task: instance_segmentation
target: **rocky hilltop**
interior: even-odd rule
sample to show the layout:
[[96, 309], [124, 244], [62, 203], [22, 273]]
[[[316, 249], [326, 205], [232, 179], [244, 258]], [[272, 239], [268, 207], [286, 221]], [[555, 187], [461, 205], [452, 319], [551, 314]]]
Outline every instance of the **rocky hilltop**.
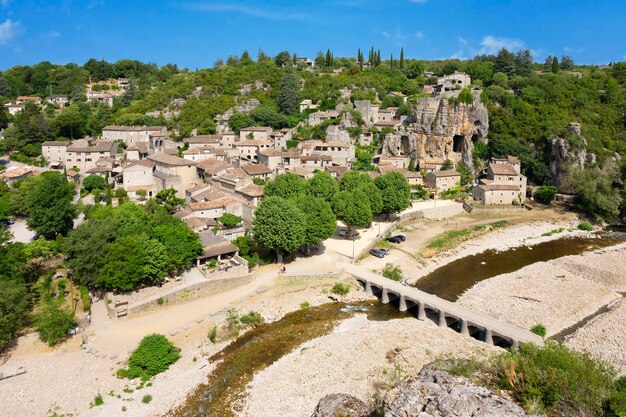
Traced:
[[414, 114], [407, 125], [406, 129], [396, 134], [388, 134], [385, 139], [382, 151], [383, 155], [392, 156], [409, 156], [421, 169], [429, 164], [440, 164], [447, 159], [456, 162], [461, 160], [470, 167], [473, 167], [472, 156], [473, 144], [477, 141], [485, 141], [489, 128], [489, 117], [487, 108], [480, 99], [480, 91], [474, 91], [474, 102], [470, 104], [449, 101], [447, 96], [442, 96], [423, 98], [419, 100], [414, 107]]
[[[523, 417], [528, 416], [521, 407], [509, 400], [496, 395], [488, 389], [474, 384], [464, 377], [454, 376], [446, 372], [434, 370], [427, 367], [415, 378], [404, 382], [394, 388], [385, 395], [382, 406], [382, 416], [387, 417], [449, 417], [453, 416], [466, 417]], [[332, 394], [322, 398], [311, 417], [338, 417], [342, 416], [369, 417], [380, 413], [375, 414], [360, 400], [345, 394]]]

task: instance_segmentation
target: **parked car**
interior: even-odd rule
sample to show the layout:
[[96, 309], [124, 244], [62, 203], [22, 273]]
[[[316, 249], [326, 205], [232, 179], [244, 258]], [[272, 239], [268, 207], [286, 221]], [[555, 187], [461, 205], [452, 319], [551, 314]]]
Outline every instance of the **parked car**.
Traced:
[[389, 242], [398, 244], [404, 242], [406, 238], [402, 235], [396, 235], [386, 239]]
[[349, 238], [347, 237], [354, 238], [358, 236], [359, 236], [359, 232], [353, 230], [351, 236], [348, 235], [348, 229], [340, 229], [339, 232], [339, 236]]
[[383, 258], [385, 255], [386, 254], [382, 252], [378, 249], [373, 249], [369, 251], [370, 254], [374, 256], [379, 258]]
[[381, 252], [385, 255], [388, 255], [390, 252], [390, 250], [385, 248], [378, 248], [377, 250]]

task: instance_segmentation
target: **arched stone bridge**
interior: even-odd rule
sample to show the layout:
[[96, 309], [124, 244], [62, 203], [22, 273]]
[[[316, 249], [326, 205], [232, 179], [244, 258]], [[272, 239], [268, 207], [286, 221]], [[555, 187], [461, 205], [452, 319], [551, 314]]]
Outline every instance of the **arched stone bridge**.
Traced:
[[501, 321], [425, 292], [413, 287], [406, 286], [354, 265], [346, 265], [345, 270], [363, 284], [367, 294], [377, 296], [383, 304], [392, 303], [396, 304], [401, 311], [411, 311], [421, 320], [430, 319], [442, 327], [448, 327], [460, 333], [477, 339], [491, 345], [495, 345], [505, 348], [513, 347], [517, 348], [520, 344], [532, 342], [538, 345], [543, 345], [543, 339], [529, 331]]

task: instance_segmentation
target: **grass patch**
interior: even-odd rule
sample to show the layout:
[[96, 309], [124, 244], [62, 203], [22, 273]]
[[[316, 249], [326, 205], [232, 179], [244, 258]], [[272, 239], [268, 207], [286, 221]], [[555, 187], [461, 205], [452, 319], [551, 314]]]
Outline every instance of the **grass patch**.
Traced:
[[300, 306], [301, 309], [305, 309], [309, 307], [310, 307], [310, 303], [307, 301], [305, 301], [301, 303]]
[[153, 398], [151, 395], [147, 394], [148, 395], [144, 395], [142, 399], [142, 403], [147, 404], [151, 402]]
[[337, 283], [336, 283], [331, 290], [333, 294], [345, 296], [349, 293], [350, 288], [347, 284]]
[[217, 337], [217, 326], [215, 325], [209, 330], [208, 335], [209, 340], [213, 343], [216, 343]]
[[533, 333], [542, 337], [545, 337], [547, 333], [547, 331], [546, 326], [540, 323], [537, 324], [531, 327], [530, 331]]
[[474, 226], [470, 228], [458, 230], [453, 230], [445, 232], [431, 240], [428, 244], [425, 249], [436, 253], [451, 249], [452, 248], [463, 242], [476, 237], [486, 232], [503, 227], [509, 223], [505, 220], [501, 220], [492, 223]]
[[553, 236], [553, 235], [561, 233], [565, 231], [567, 229], [563, 228], [557, 228], [559, 229], [554, 229], [548, 232], [542, 234], [542, 236]]
[[158, 305], [163, 305], [165, 301], [164, 300], [162, 297], [158, 297], [156, 301]]
[[593, 226], [590, 223], [586, 222], [581, 222], [580, 224], [579, 222], [578, 229], [580, 230], [587, 231], [591, 231], [593, 230]]
[[263, 323], [263, 318], [259, 313], [254, 311], [250, 311], [248, 314], [241, 316], [240, 321], [243, 324], [253, 326], [257, 326]]
[[104, 403], [104, 401], [102, 396], [99, 392], [90, 406], [93, 407], [102, 406]]

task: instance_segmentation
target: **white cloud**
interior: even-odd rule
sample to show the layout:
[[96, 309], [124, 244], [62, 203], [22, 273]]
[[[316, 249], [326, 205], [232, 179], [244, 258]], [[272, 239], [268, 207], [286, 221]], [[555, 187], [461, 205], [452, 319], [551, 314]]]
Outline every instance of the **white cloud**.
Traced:
[[8, 19], [0, 24], [0, 45], [5, 45], [9, 43], [13, 39], [14, 39], [20, 26], [20, 22], [15, 22], [10, 19]]
[[395, 30], [395, 31], [391, 33], [388, 31], [382, 31], [381, 34], [384, 37], [391, 40], [395, 45], [400, 47], [405, 46], [406, 43], [411, 42], [411, 39], [417, 38], [418, 39], [424, 39], [426, 35], [420, 31], [409, 33], [400, 32], [399, 30]]
[[415, 33], [415, 36], [420, 39], [422, 39], [426, 36], [422, 33], [424, 32], [419, 31]]
[[509, 50], [518, 50], [524, 48], [524, 42], [518, 39], [510, 38], [496, 37], [489, 35], [483, 38], [480, 45], [481, 45], [480, 54], [496, 54], [500, 49], [505, 48]]
[[563, 50], [564, 52], [569, 53], [580, 53], [585, 51], [585, 48], [578, 48], [564, 47]]
[[468, 40], [462, 37], [458, 37], [457, 39], [460, 45], [465, 46], [468, 44]]
[[303, 13], [296, 13], [257, 8], [244, 5], [221, 3], [190, 3], [182, 5], [184, 9], [201, 12], [217, 12], [241, 14], [262, 19], [276, 21], [298, 20], [303, 21], [312, 20], [311, 16]]

